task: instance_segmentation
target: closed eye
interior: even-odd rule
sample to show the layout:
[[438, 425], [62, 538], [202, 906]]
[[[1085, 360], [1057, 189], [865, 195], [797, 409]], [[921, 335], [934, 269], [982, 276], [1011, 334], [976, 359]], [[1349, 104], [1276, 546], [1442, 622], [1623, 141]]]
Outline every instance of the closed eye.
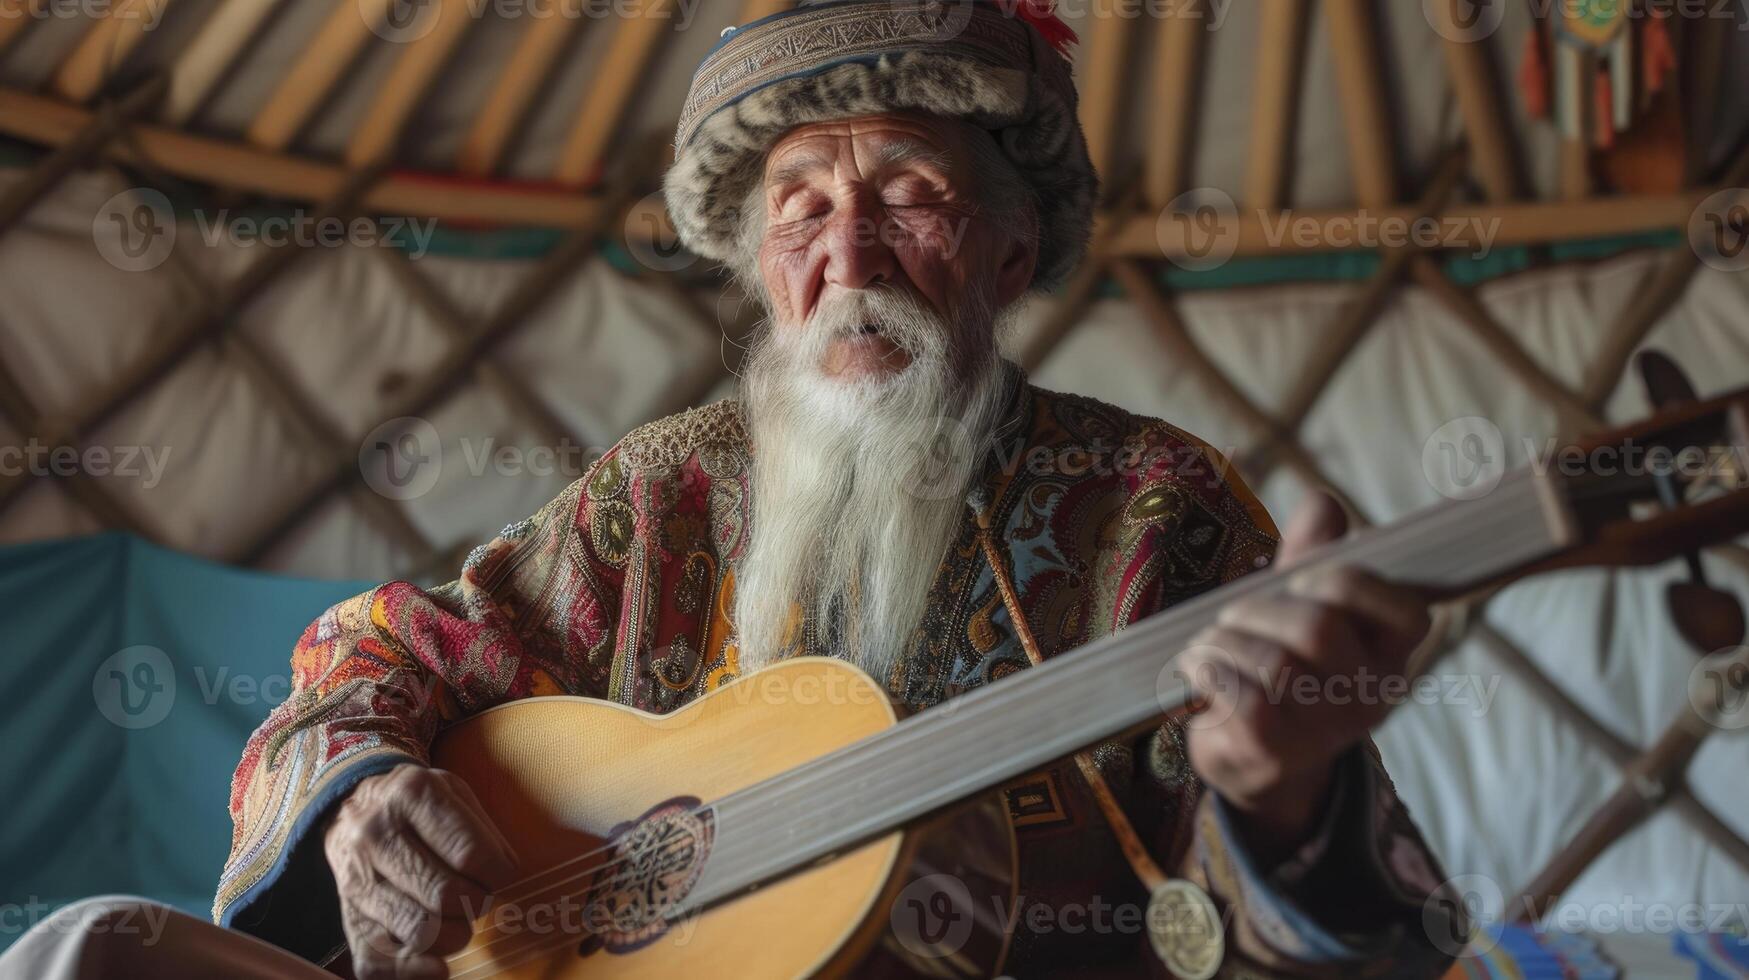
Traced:
[[831, 212], [831, 203], [829, 199], [819, 196], [809, 195], [792, 197], [782, 205], [777, 219], [784, 222], [810, 220], [824, 217]]

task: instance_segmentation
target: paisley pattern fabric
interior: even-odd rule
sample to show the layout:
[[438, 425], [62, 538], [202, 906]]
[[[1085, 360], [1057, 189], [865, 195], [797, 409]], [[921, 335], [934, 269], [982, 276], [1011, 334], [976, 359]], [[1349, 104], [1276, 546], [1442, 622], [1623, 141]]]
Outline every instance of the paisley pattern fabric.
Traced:
[[[342, 944], [336, 905], [316, 831], [328, 809], [362, 778], [408, 761], [423, 762], [432, 737], [446, 723], [511, 699], [556, 692], [602, 698], [656, 712], [669, 712], [741, 673], [732, 619], [735, 567], [751, 535], [748, 472], [752, 451], [737, 403], [721, 402], [644, 426], [628, 436], [560, 497], [470, 555], [458, 580], [430, 591], [392, 582], [332, 608], [308, 628], [293, 652], [294, 692], [251, 737], [235, 776], [230, 806], [236, 829], [214, 907], [215, 918], [317, 959]], [[1268, 564], [1277, 538], [1269, 516], [1213, 449], [1164, 422], [1141, 418], [1097, 401], [1038, 390], [1017, 377], [1013, 398], [959, 532], [940, 563], [929, 606], [912, 648], [885, 681], [897, 702], [919, 711], [1028, 666], [977, 540], [973, 507], [981, 507], [1000, 541], [1029, 624], [1048, 658]], [[1257, 869], [1232, 837], [1223, 807], [1188, 768], [1183, 729], [1168, 725], [1135, 740], [1099, 745], [1094, 756], [1141, 831], [1157, 842], [1161, 863], [1204, 886], [1232, 916], [1228, 968], [1306, 975], [1436, 971], [1444, 956], [1425, 938], [1423, 903], [1442, 877], [1372, 754], [1357, 752], [1345, 767], [1332, 820], [1308, 849], [1280, 869]], [[1144, 896], [1074, 767], [1070, 764], [1019, 779], [1005, 790], [1021, 846], [1022, 878], [1010, 975], [1145, 974]], [[802, 622], [795, 653], [831, 654], [824, 631]]]

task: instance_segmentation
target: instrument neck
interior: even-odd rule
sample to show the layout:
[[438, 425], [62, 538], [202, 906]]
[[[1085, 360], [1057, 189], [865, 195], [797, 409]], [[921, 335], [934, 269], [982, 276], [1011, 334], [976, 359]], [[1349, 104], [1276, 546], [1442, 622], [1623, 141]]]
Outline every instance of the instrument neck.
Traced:
[[952, 699], [846, 748], [716, 801], [718, 826], [742, 828], [729, 839], [722, 839], [684, 907], [699, 908], [739, 893], [819, 858], [834, 855], [947, 806], [1182, 708], [1191, 694], [1171, 662], [1227, 603], [1242, 596], [1284, 591], [1290, 575], [1325, 565], [1346, 564], [1439, 595], [1455, 594], [1557, 552], [1568, 539], [1567, 525], [1544, 483], [1522, 470], [1479, 499], [1446, 501], [1387, 528], [1371, 529], [1326, 547], [1290, 569], [1271, 568], [1249, 575], [1034, 667]]

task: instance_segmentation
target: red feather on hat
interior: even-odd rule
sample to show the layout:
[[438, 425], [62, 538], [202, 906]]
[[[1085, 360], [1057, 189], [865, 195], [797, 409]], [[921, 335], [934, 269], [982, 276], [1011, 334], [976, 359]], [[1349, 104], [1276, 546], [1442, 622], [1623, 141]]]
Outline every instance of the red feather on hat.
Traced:
[[1079, 42], [1079, 37], [1072, 29], [1055, 15], [1055, 0], [1018, 0], [1014, 14], [1035, 28], [1053, 48], [1066, 59], [1072, 58], [1072, 47]]

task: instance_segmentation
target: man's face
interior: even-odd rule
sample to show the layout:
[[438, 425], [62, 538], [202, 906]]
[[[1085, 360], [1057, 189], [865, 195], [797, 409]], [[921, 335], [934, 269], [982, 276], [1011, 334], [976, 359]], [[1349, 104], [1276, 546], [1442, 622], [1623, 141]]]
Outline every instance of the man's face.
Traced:
[[[806, 331], [822, 321], [842, 333], [824, 342], [818, 370], [825, 378], [842, 382], [882, 381], [902, 373], [913, 361], [913, 352], [873, 322], [847, 331], [834, 319], [815, 316], [874, 287], [894, 287], [930, 309], [949, 330], [959, 323], [958, 306], [968, 295], [983, 294], [1000, 310], [1019, 298], [1030, 282], [1036, 258], [1034, 249], [1008, 235], [980, 209], [981, 197], [965, 124], [920, 117], [883, 115], [804, 126], [790, 132], [767, 154], [764, 177], [765, 229], [758, 253], [759, 267], [778, 334]], [[946, 348], [964, 347], [963, 338], [940, 338]], [[986, 322], [967, 328], [989, 330]]]

